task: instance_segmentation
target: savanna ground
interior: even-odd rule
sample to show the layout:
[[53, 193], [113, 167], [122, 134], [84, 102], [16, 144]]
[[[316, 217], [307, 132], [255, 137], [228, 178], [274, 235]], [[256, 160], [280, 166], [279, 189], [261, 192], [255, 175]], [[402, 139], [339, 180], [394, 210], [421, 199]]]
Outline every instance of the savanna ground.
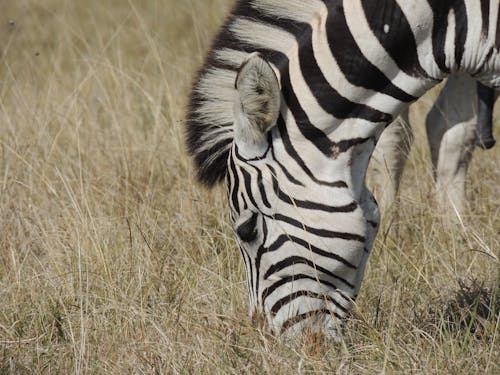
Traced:
[[0, 0], [0, 373], [13, 374], [228, 373], [232, 374], [361, 373], [500, 374], [500, 358], [498, 283], [500, 236], [500, 146], [489, 152], [476, 151], [470, 175], [469, 196], [473, 209], [463, 219], [463, 225], [445, 225], [432, 200], [432, 173], [424, 137], [423, 116], [436, 92], [428, 94], [412, 111], [417, 137], [403, 180], [399, 214], [386, 216], [344, 344], [340, 345], [299, 344], [291, 347], [253, 326], [248, 318], [244, 272], [228, 221], [223, 188], [209, 193], [195, 183], [194, 173], [183, 147], [183, 115], [190, 84], [216, 29], [229, 8], [230, 0], [88, 0]]

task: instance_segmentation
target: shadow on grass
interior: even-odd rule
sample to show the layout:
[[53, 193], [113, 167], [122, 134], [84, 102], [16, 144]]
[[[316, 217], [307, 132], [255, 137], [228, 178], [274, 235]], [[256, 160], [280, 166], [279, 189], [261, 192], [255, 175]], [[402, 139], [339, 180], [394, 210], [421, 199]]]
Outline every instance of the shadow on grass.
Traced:
[[495, 287], [489, 287], [483, 282], [474, 279], [469, 281], [460, 280], [458, 283], [458, 288], [449, 298], [439, 300], [431, 306], [429, 313], [429, 324], [434, 327], [438, 327], [440, 332], [446, 332], [450, 334], [467, 335], [471, 334], [478, 338], [487, 336], [491, 333], [495, 332], [495, 327], [500, 315], [500, 278], [497, 282]]

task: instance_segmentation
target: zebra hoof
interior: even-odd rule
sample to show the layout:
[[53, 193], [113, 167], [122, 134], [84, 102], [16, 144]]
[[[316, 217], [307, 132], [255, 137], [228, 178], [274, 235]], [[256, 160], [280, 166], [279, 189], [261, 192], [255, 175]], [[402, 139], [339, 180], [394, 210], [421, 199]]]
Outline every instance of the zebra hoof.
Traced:
[[477, 146], [484, 150], [488, 150], [492, 148], [495, 145], [496, 141], [492, 136], [491, 138], [483, 139], [476, 138], [476, 146]]

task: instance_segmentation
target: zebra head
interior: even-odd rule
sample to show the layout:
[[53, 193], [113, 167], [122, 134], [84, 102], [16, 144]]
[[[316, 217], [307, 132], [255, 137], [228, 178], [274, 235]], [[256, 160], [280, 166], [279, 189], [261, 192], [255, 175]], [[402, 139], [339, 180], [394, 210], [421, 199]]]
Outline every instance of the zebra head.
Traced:
[[[271, 327], [277, 332], [298, 333], [305, 329], [321, 331], [335, 337], [358, 289], [364, 260], [373, 237], [366, 225], [367, 219], [372, 230], [378, 225], [378, 213], [375, 202], [367, 191], [355, 193], [348, 188], [350, 177], [335, 173], [351, 162], [356, 149], [371, 149], [375, 144], [374, 139], [354, 139], [347, 144], [331, 145], [330, 157], [322, 156], [305, 142], [301, 145], [286, 129], [286, 108], [281, 108], [281, 88], [275, 71], [260, 55], [253, 53], [241, 66], [235, 79], [234, 118], [234, 139], [228, 161], [227, 185], [232, 224], [245, 262], [251, 312], [256, 313], [264, 312]], [[320, 170], [310, 171], [298, 155], [290, 150], [300, 148], [301, 155], [321, 159]], [[343, 154], [350, 147], [350, 152]]]

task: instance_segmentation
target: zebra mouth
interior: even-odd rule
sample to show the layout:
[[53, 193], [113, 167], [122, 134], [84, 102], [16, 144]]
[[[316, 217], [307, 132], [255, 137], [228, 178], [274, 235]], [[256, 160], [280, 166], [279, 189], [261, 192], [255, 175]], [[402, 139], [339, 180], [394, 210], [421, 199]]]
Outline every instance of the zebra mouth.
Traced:
[[318, 339], [327, 339], [332, 340], [335, 342], [340, 342], [342, 336], [343, 328], [342, 320], [338, 319], [329, 309], [322, 309], [293, 316], [283, 323], [280, 330], [280, 335], [288, 339], [299, 337], [306, 338], [312, 336]]

